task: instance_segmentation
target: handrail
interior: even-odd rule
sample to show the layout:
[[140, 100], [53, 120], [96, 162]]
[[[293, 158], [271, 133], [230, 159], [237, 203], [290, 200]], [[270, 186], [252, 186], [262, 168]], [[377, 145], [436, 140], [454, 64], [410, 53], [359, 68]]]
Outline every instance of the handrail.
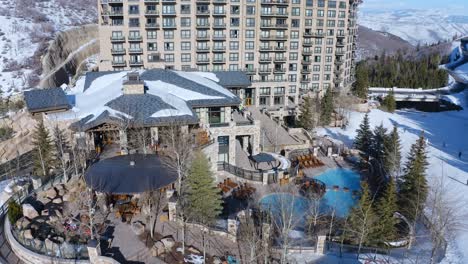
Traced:
[[218, 162], [218, 171], [225, 171], [230, 173], [241, 178], [258, 182], [263, 182], [263, 173], [258, 171], [254, 171], [241, 168], [233, 165], [226, 162]]

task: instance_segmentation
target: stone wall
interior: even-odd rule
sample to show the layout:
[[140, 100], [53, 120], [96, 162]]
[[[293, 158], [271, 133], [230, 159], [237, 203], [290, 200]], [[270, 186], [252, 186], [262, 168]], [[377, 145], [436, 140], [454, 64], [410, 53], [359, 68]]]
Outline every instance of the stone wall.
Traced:
[[5, 217], [4, 233], [8, 242], [10, 245], [12, 250], [18, 258], [20, 258], [24, 263], [29, 264], [45, 263], [60, 264], [87, 264], [91, 261], [87, 260], [61, 259], [39, 254], [32, 251], [22, 246], [14, 237], [11, 230], [11, 225], [7, 217]]

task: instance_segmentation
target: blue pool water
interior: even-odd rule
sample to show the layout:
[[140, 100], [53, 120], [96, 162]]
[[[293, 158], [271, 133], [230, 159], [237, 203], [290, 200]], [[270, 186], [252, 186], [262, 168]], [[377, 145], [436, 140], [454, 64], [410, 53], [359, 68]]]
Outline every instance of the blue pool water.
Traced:
[[[360, 175], [351, 170], [345, 169], [331, 169], [313, 178], [323, 182], [326, 186], [326, 191], [320, 202], [319, 208], [322, 213], [332, 213], [333, 209], [335, 209], [335, 215], [339, 217], [346, 217], [348, 214], [350, 209], [359, 201], [357, 196], [353, 197], [353, 191], [360, 191]], [[265, 196], [260, 200], [260, 204], [263, 209], [271, 211], [273, 215], [277, 215], [283, 212], [292, 213], [299, 226], [305, 222], [310, 207], [310, 201], [306, 198], [285, 193], [275, 193]], [[339, 190], [334, 190], [332, 186], [338, 186]], [[347, 187], [350, 191], [344, 191], [343, 187]]]

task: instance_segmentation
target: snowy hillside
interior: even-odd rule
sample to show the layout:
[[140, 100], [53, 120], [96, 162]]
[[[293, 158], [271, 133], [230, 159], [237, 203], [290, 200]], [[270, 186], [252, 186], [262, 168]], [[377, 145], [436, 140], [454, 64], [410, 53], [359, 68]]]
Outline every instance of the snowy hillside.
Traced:
[[63, 0], [0, 0], [0, 90], [6, 95], [23, 88], [36, 85], [41, 73], [40, 58], [44, 53], [47, 48], [49, 42], [54, 36], [57, 31], [65, 30], [74, 26], [90, 23], [95, 21], [95, 0], [77, 0], [73, 1]]
[[[468, 204], [468, 196], [462, 194], [468, 193], [468, 186], [464, 184], [468, 181], [468, 143], [466, 131], [468, 130], [468, 89], [463, 92], [452, 96], [464, 107], [464, 110], [456, 111], [433, 113], [426, 113], [413, 110], [404, 110], [398, 111], [394, 114], [389, 113], [378, 110], [371, 111], [369, 116], [373, 127], [382, 124], [390, 130], [395, 124], [399, 129], [400, 135], [402, 142], [404, 156], [406, 156], [410, 147], [416, 140], [422, 131], [424, 131], [429, 141], [429, 161], [430, 165], [427, 171], [430, 184], [438, 184], [440, 178], [443, 174], [447, 177], [446, 182], [448, 189], [451, 190], [452, 199], [457, 202], [456, 206], [460, 203], [465, 205]], [[468, 230], [464, 229], [458, 231], [455, 235], [455, 239], [449, 240], [448, 258], [442, 263], [468, 263], [468, 253], [466, 249], [468, 245]], [[352, 146], [352, 141], [356, 134], [356, 130], [361, 122], [364, 114], [360, 113], [352, 113], [349, 126], [344, 130], [335, 128], [331, 129], [321, 129], [318, 134], [327, 134], [344, 142], [348, 145]], [[468, 207], [460, 208], [462, 214], [468, 214]], [[458, 158], [459, 151], [463, 153], [461, 159]]]
[[468, 35], [468, 16], [452, 15], [444, 10], [411, 10], [381, 11], [365, 9], [361, 9], [359, 16], [359, 24], [374, 30], [388, 32], [404, 39], [408, 41], [414, 45], [428, 43], [435, 43], [441, 40], [451, 39], [455, 35]]

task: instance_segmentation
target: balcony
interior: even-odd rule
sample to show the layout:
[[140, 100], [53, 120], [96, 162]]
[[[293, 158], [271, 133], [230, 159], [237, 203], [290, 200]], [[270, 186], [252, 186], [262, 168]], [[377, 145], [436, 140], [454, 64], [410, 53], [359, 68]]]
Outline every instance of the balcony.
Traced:
[[215, 52], [225, 52], [226, 48], [225, 46], [219, 46], [217, 47], [213, 47], [212, 51]]
[[263, 12], [262, 11], [261, 16], [270, 17], [288, 17], [288, 13], [282, 12]]
[[110, 38], [111, 42], [125, 42], [126, 39], [125, 36], [111, 36]]
[[211, 49], [207, 46], [203, 46], [205, 47], [198, 47], [196, 48], [196, 52], [209, 52], [210, 50]]
[[224, 10], [214, 10], [212, 14], [214, 16], [226, 16], [226, 11]]
[[335, 54], [338, 56], [346, 55], [344, 54], [347, 53], [343, 50], [336, 50]]
[[304, 64], [308, 65], [312, 63], [312, 61], [308, 60], [303, 60], [301, 61], [303, 65]]
[[196, 28], [209, 28], [210, 26], [211, 25], [207, 22], [208, 23], [204, 23], [196, 24]]
[[325, 37], [325, 33], [321, 32], [320, 33], [318, 32], [305, 32], [304, 35], [304, 37], [309, 38], [313, 37], [317, 38], [321, 38]]
[[344, 62], [344, 60], [335, 60], [335, 64], [338, 65], [342, 65]]
[[196, 13], [197, 16], [210, 16], [210, 10], [197, 10]]
[[106, 15], [111, 16], [123, 16], [123, 10], [111, 10], [107, 12], [106, 11]]
[[301, 80], [301, 83], [307, 83], [311, 82], [311, 79], [309, 78], [301, 78], [300, 82]]
[[208, 34], [206, 35], [201, 36], [197, 35], [196, 38], [196, 39], [200, 41], [205, 41], [203, 40], [208, 41], [210, 40], [210, 36]]
[[129, 36], [128, 39], [129, 42], [141, 42], [143, 40], [142, 36]]
[[213, 28], [217, 29], [221, 29], [226, 28], [226, 24], [224, 23], [215, 24], [217, 23], [213, 24]]
[[141, 48], [130, 48], [129, 50], [129, 54], [141, 54], [143, 53], [143, 49]]
[[303, 74], [307, 74], [311, 73], [311, 69], [301, 69], [301, 73]]
[[270, 57], [263, 57], [262, 59], [262, 57], [259, 59], [260, 63], [268, 63], [272, 61], [272, 58]]
[[275, 47], [275, 51], [286, 51], [287, 47], [286, 49], [286, 46], [278, 47], [279, 46]]
[[302, 53], [304, 56], [309, 56], [313, 54], [313, 51], [311, 50], [303, 50]]
[[130, 22], [129, 27], [132, 28], [140, 27], [140, 24], [138, 23], [131, 23]]
[[197, 58], [196, 61], [197, 64], [209, 64], [210, 62], [209, 58]]
[[176, 16], [176, 14], [175, 9], [174, 11], [170, 11], [162, 12], [162, 16]]
[[112, 66], [117, 67], [125, 67], [126, 65], [126, 61], [112, 61]]
[[122, 55], [126, 54], [126, 50], [124, 49], [111, 49], [111, 54], [114, 55]]
[[272, 70], [268, 68], [262, 68], [264, 69], [260, 68], [259, 70], [259, 74], [270, 74]]
[[336, 44], [337, 47], [344, 47], [345, 45], [345, 43], [341, 41], [338, 41]]
[[159, 3], [159, 0], [144, 0], [145, 3]]
[[159, 13], [159, 11], [157, 10], [146, 10], [145, 13], [146, 16], [151, 16], [158, 15]]
[[154, 29], [159, 28], [159, 24], [157, 23], [147, 23], [146, 25], [145, 23], [145, 28], [150, 29]]
[[274, 62], [286, 62], [287, 58], [285, 57], [275, 57], [274, 60]]
[[227, 0], [213, 0], [211, 1], [215, 4], [226, 4], [227, 2]]
[[285, 0], [261, 0], [261, 5], [288, 5], [289, 3], [289, 1]]
[[143, 66], [143, 62], [142, 60], [136, 61], [130, 60], [129, 65], [130, 66]]
[[224, 58], [213, 58], [213, 64], [221, 64], [226, 62], [226, 59]]
[[226, 35], [213, 35], [213, 40], [226, 40]]
[[162, 28], [165, 29], [173, 29], [177, 28], [177, 26], [174, 22], [173, 24], [163, 24]]
[[275, 68], [274, 71], [274, 73], [285, 73], [286, 71], [286, 69], [284, 68]]
[[311, 42], [303, 42], [303, 46], [306, 47], [312, 47], [313, 45], [313, 43]]
[[273, 50], [273, 47], [272, 46], [268, 46], [266, 47], [260, 47], [260, 52], [268, 52]]

